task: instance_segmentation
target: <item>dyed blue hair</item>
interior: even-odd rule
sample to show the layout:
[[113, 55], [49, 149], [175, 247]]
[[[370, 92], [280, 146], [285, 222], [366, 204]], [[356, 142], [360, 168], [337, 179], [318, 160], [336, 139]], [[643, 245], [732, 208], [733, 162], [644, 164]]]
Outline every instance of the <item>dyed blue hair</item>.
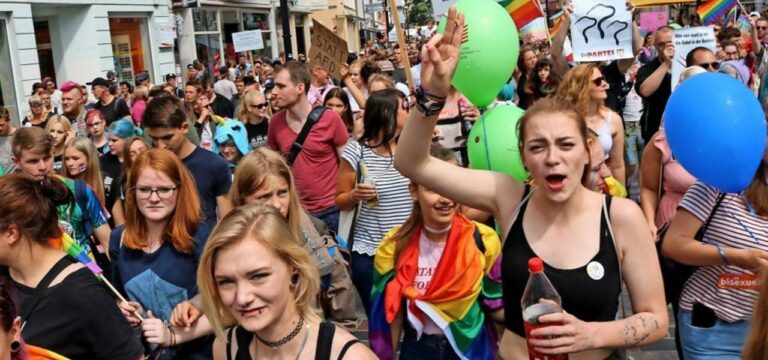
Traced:
[[134, 126], [133, 121], [126, 119], [122, 119], [114, 122], [109, 126], [109, 133], [123, 139], [133, 136], [141, 136], [142, 132], [140, 128]]
[[500, 101], [510, 101], [514, 100], [515, 97], [516, 87], [515, 85], [511, 83], [506, 83], [502, 88], [497, 96]]

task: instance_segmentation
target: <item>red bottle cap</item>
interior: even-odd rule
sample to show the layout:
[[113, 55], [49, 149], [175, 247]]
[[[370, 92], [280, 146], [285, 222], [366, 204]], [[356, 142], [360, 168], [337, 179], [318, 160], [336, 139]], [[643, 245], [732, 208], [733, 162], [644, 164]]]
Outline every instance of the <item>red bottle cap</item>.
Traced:
[[544, 268], [543, 263], [541, 259], [537, 257], [532, 257], [534, 258], [529, 259], [528, 263], [529, 271], [532, 272], [542, 272]]

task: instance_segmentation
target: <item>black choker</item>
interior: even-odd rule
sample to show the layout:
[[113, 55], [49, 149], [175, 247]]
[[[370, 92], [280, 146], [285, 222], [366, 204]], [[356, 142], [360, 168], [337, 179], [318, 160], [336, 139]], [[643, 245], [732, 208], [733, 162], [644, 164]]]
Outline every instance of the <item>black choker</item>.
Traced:
[[274, 349], [276, 349], [285, 344], [289, 342], [299, 334], [304, 323], [304, 319], [303, 315], [300, 315], [299, 321], [294, 329], [286, 336], [274, 342], [265, 340], [261, 338], [255, 333], [254, 334], [259, 341], [268, 346]]

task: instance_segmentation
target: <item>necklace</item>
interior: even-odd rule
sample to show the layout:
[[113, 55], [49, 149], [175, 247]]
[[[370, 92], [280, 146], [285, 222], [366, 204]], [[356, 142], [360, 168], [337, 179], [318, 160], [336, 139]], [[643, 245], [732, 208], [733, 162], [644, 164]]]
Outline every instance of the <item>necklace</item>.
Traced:
[[435, 229], [430, 227], [425, 224], [423, 226], [425, 230], [426, 230], [431, 233], [436, 234], [441, 234], [449, 232], [451, 228], [451, 224], [447, 227], [442, 229]]
[[[307, 324], [305, 334], [298, 352], [295, 359], [299, 360], [300, 356], [304, 349], [308, 339], [310, 331], [310, 324]], [[257, 345], [255, 353], [255, 359], [259, 359], [260, 358], [259, 353], [259, 349]], [[264, 341], [259, 338], [259, 340], [263, 342]]]
[[286, 336], [274, 342], [265, 340], [260, 337], [254, 333], [254, 335], [259, 341], [268, 346], [274, 349], [276, 349], [281, 346], [289, 342], [298, 335], [304, 323], [304, 318], [301, 314], [296, 327]]

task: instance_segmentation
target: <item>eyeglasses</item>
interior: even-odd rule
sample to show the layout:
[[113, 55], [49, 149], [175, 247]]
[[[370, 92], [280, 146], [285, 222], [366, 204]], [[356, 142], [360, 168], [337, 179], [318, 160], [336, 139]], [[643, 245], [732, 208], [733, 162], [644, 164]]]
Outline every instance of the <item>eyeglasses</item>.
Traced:
[[605, 80], [604, 76], [600, 76], [600, 77], [591, 80], [591, 82], [596, 86], [601, 86]]
[[171, 198], [175, 191], [179, 187], [159, 187], [154, 189], [147, 187], [134, 187], [133, 189], [135, 192], [137, 198], [144, 200], [150, 199], [153, 193], [157, 194], [158, 198], [162, 200], [166, 200]]
[[715, 70], [715, 71], [719, 70], [720, 66], [720, 63], [718, 62], [712, 62], [710, 63], [705, 63], [699, 64], [697, 65], [707, 70]]
[[261, 109], [265, 108], [268, 104], [268, 102], [264, 101], [266, 102], [264, 102], [260, 104], [249, 104], [248, 106], [251, 108]]
[[40, 107], [44, 104], [40, 103], [29, 103], [30, 107]]
[[98, 121], [94, 121], [96, 122], [92, 122], [92, 123], [87, 125], [88, 128], [92, 128], [94, 127], [101, 126], [102, 124], [102, 122]]

